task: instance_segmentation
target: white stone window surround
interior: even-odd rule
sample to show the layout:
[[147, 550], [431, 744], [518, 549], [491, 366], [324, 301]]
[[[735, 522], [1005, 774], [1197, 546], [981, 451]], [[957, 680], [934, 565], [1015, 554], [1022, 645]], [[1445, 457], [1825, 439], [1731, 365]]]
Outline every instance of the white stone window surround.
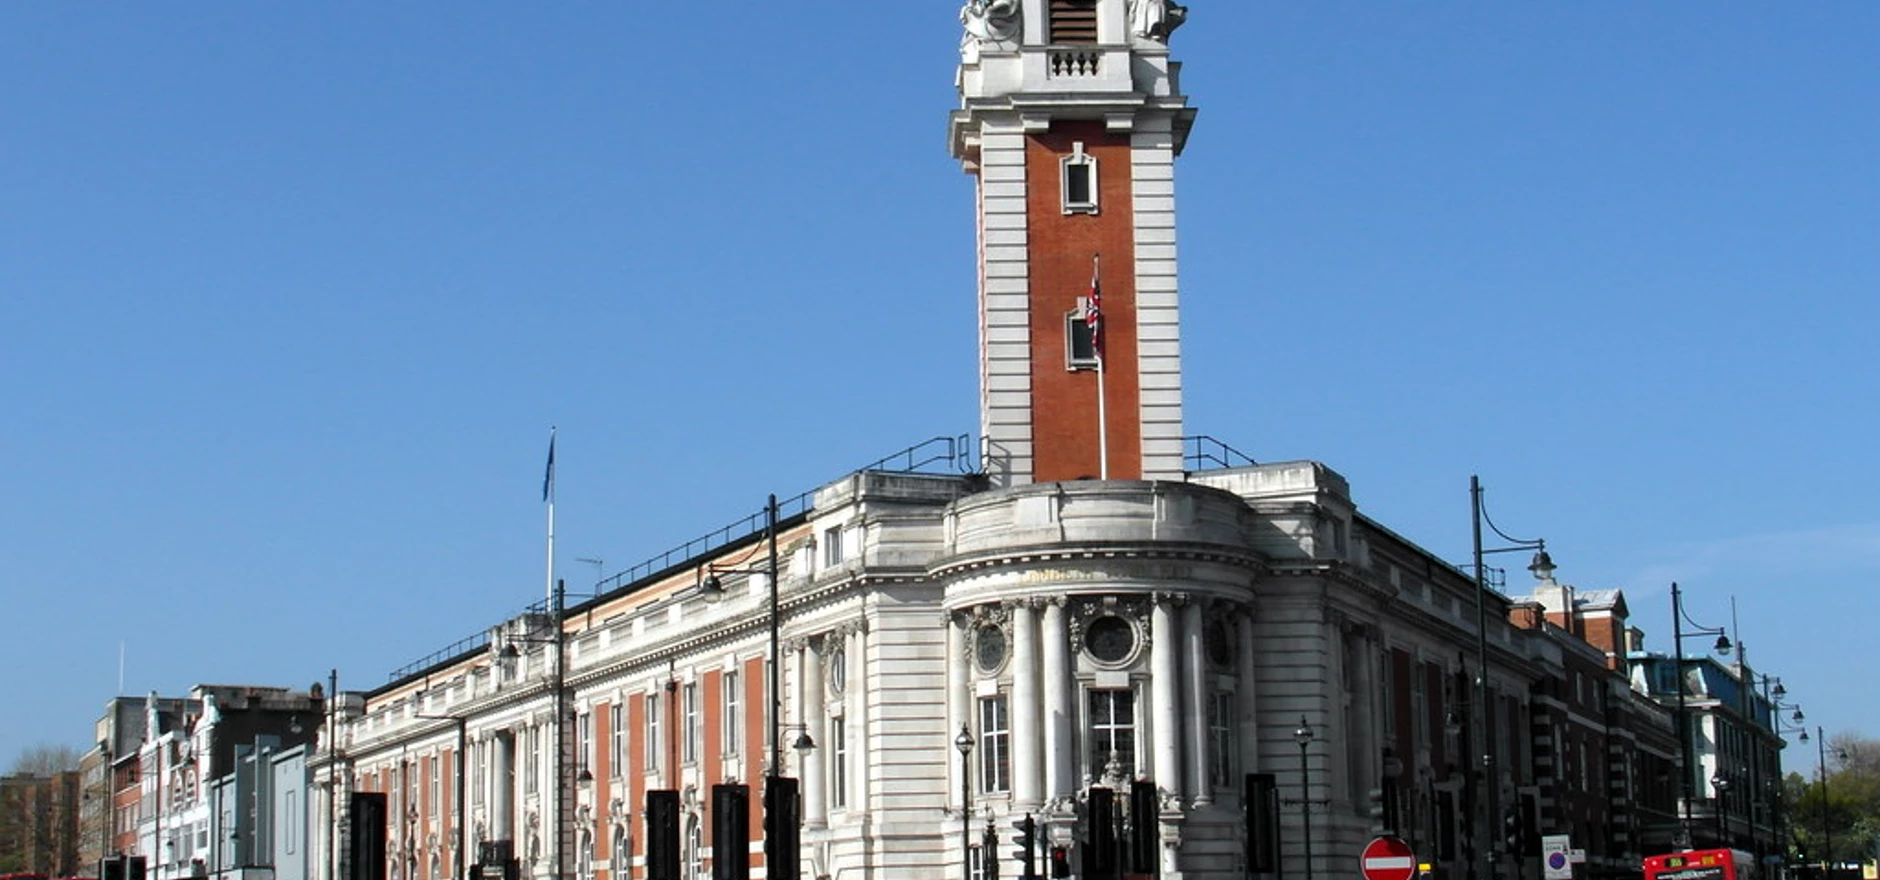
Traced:
[[1067, 371], [1093, 370], [1098, 368], [1098, 361], [1088, 326], [1089, 298], [1080, 296], [1078, 306], [1065, 314], [1065, 367]]
[[[1126, 762], [1119, 768], [1124, 780], [1136, 778], [1147, 750], [1143, 735], [1141, 687], [1125, 673], [1101, 673], [1079, 683], [1079, 703], [1082, 720], [1078, 745], [1084, 774], [1090, 778], [1089, 784], [1103, 784], [1104, 769], [1111, 758], [1110, 752], [1121, 749], [1104, 748], [1097, 754], [1101, 742], [1119, 746], [1127, 739], [1129, 755], [1119, 755]], [[1124, 717], [1122, 707], [1126, 704], [1128, 717]], [[1118, 699], [1125, 693], [1128, 699]]]
[[1062, 213], [1066, 215], [1079, 214], [1095, 215], [1099, 213], [1098, 159], [1085, 152], [1085, 144], [1081, 141], [1074, 141], [1072, 152], [1060, 158], [1059, 186]]

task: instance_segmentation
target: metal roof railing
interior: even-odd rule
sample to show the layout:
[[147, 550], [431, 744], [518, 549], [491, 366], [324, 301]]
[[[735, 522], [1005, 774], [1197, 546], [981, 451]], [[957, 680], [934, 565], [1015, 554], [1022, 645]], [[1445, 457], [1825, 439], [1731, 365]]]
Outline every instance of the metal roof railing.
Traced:
[[[767, 523], [767, 510], [761, 510], [647, 559], [596, 583], [593, 597], [599, 597], [675, 567], [680, 566], [762, 533]], [[973, 450], [968, 435], [951, 437], [935, 437], [876, 460], [854, 471], [901, 473], [971, 473]], [[490, 631], [486, 628], [390, 672], [389, 680], [397, 681], [466, 654], [489, 647]], [[807, 515], [814, 507], [815, 488], [778, 502], [778, 516], [780, 523]], [[522, 614], [547, 614], [551, 609], [551, 599], [544, 598], [526, 606]]]

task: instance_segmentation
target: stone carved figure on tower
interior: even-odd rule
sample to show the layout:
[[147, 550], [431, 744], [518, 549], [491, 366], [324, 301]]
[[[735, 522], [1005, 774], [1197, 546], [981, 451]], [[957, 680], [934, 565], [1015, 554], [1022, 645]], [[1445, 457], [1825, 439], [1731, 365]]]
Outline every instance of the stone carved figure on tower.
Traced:
[[986, 42], [1010, 42], [1019, 39], [1021, 31], [1021, 0], [968, 0], [961, 8], [959, 17], [966, 31], [965, 43], [976, 44]]
[[1140, 38], [1166, 42], [1169, 37], [1186, 19], [1187, 8], [1166, 0], [1129, 0], [1129, 17], [1131, 33]]

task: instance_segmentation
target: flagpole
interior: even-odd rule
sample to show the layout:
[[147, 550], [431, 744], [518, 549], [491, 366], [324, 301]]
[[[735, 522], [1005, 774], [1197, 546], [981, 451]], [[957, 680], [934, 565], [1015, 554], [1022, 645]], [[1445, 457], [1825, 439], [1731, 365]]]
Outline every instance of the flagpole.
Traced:
[[1104, 378], [1104, 357], [1099, 349], [1096, 356], [1097, 386], [1097, 416], [1099, 423], [1099, 479], [1108, 480], [1107, 428], [1105, 383]]
[[544, 500], [546, 504], [547, 525], [546, 530], [546, 598], [552, 600], [555, 594], [555, 554], [554, 481], [556, 428], [551, 425], [551, 435], [544, 480]]
[[1097, 409], [1099, 452], [1099, 479], [1108, 480], [1108, 457], [1105, 379], [1100, 284], [1100, 254], [1093, 254], [1093, 267], [1090, 299], [1092, 339], [1092, 346], [1096, 361], [1097, 385]]

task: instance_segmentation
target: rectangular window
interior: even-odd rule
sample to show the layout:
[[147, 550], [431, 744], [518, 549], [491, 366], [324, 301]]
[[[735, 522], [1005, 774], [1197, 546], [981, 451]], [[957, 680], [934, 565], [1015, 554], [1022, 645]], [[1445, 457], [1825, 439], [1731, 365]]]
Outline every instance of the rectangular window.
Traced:
[[822, 537], [825, 567], [839, 566], [843, 560], [842, 528], [837, 526], [825, 530]]
[[1123, 779], [1135, 777], [1135, 753], [1136, 747], [1133, 691], [1125, 689], [1089, 690], [1089, 771], [1092, 778], [1103, 779], [1113, 763]]
[[721, 737], [720, 752], [726, 756], [736, 756], [739, 752], [739, 742], [741, 729], [740, 706], [740, 694], [741, 678], [735, 670], [723, 673], [722, 681], [723, 705], [721, 715]]
[[700, 718], [700, 708], [698, 698], [698, 689], [696, 683], [686, 683], [682, 690], [683, 714], [683, 723], [682, 746], [684, 763], [691, 764], [697, 761], [701, 743]]
[[290, 790], [284, 793], [284, 827], [283, 840], [286, 853], [291, 854], [296, 852], [300, 830], [299, 825], [299, 791]]
[[1215, 692], [1209, 699], [1207, 720], [1210, 740], [1209, 769], [1210, 781], [1215, 788], [1232, 788], [1236, 783], [1234, 770], [1235, 764], [1234, 720], [1235, 696], [1232, 692]]
[[659, 693], [646, 695], [645, 702], [646, 719], [645, 724], [647, 731], [643, 761], [645, 767], [648, 772], [657, 772], [664, 766], [661, 758], [662, 748], [661, 701]]
[[473, 806], [481, 806], [484, 801], [484, 775], [485, 771], [484, 762], [487, 756], [487, 744], [479, 742], [471, 745], [470, 778], [470, 789], [468, 793]]
[[625, 750], [625, 730], [623, 706], [617, 703], [609, 707], [609, 775], [613, 778], [622, 778], [625, 774], [624, 762]]
[[1066, 370], [1095, 369], [1098, 365], [1097, 356], [1090, 327], [1087, 318], [1086, 306], [1082, 306], [1065, 314], [1065, 338]]
[[578, 776], [580, 770], [586, 770], [592, 775], [594, 766], [594, 722], [592, 711], [578, 715], [576, 726], [576, 749], [578, 766], [571, 771]]
[[428, 815], [436, 815], [442, 811], [442, 799], [441, 788], [442, 784], [441, 759], [439, 755], [432, 755], [427, 758], [428, 790], [425, 811]]
[[980, 698], [979, 704], [980, 738], [978, 750], [980, 759], [980, 787], [985, 793], [1010, 791], [1010, 728], [1006, 698], [1003, 694]]
[[1073, 142], [1073, 152], [1060, 159], [1060, 185], [1062, 214], [1095, 214], [1099, 212], [1098, 163], [1096, 158], [1086, 153], [1084, 142]]
[[541, 732], [539, 727], [531, 727], [524, 732], [525, 744], [524, 781], [525, 793], [532, 794], [536, 792], [541, 760]]
[[833, 765], [831, 801], [836, 808], [846, 808], [849, 783], [848, 762], [848, 754], [845, 723], [843, 718], [837, 717], [830, 720], [829, 727]]

